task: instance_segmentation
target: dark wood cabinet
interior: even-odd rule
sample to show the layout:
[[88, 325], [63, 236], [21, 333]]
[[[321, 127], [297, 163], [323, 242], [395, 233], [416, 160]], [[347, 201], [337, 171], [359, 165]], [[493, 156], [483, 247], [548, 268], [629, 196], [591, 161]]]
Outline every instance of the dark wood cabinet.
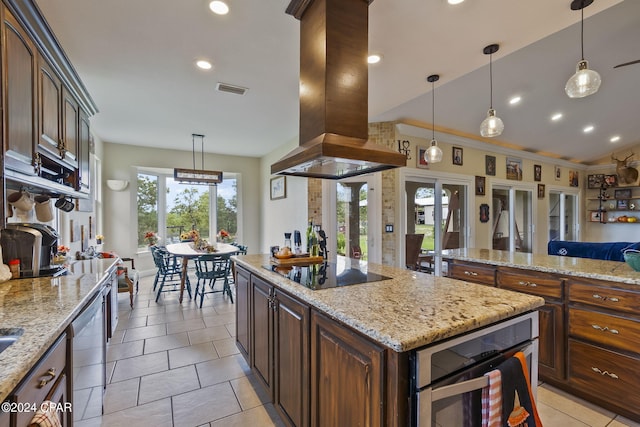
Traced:
[[251, 349], [250, 344], [250, 330], [249, 326], [250, 320], [250, 273], [244, 269], [236, 265], [235, 270], [236, 300], [236, 345], [250, 366], [252, 365], [250, 358]]
[[269, 396], [273, 399], [273, 325], [272, 307], [273, 286], [257, 277], [252, 275], [251, 280], [251, 345], [250, 343], [252, 367], [258, 379], [268, 391]]
[[2, 67], [4, 72], [3, 98], [4, 122], [3, 139], [5, 143], [5, 167], [23, 173], [35, 175], [34, 158], [36, 139], [36, 48], [31, 40], [12, 14], [2, 5], [3, 25]]
[[63, 147], [61, 138], [60, 125], [62, 114], [61, 115], [62, 86], [59, 79], [53, 70], [42, 56], [38, 55], [38, 127], [39, 131], [38, 144], [40, 150], [52, 157], [60, 157], [60, 149]]
[[91, 160], [90, 155], [91, 145], [90, 124], [88, 114], [82, 109], [80, 109], [79, 118], [79, 130], [78, 153], [78, 168], [77, 189], [82, 192], [89, 193], [91, 188], [91, 178], [90, 174], [91, 166]]
[[358, 426], [383, 426], [385, 422], [383, 409], [384, 389], [384, 349], [371, 341], [341, 325], [320, 313], [313, 311], [311, 317], [311, 426], [316, 427], [341, 425]]
[[449, 263], [449, 271], [448, 276], [453, 278], [475, 283], [483, 284], [491, 286], [495, 286], [495, 281], [496, 269], [494, 266], [481, 264], [462, 262], [455, 261]]
[[73, 168], [78, 168], [78, 155], [80, 115], [80, 111], [78, 103], [66, 88], [62, 87], [62, 109], [61, 126], [62, 134], [60, 148], [59, 146], [60, 157]]

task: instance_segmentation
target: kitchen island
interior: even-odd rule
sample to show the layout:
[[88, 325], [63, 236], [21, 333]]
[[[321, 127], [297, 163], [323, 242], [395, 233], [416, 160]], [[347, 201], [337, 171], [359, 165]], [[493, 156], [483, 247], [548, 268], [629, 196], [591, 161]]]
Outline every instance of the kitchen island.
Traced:
[[[271, 265], [268, 255], [235, 256], [237, 299], [237, 345], [262, 384], [266, 388], [281, 416], [290, 426], [331, 425], [331, 417], [351, 425], [371, 425], [402, 426], [409, 424], [410, 402], [409, 375], [411, 350], [448, 340], [536, 309], [544, 303], [541, 298], [377, 264], [364, 264], [367, 271], [385, 278], [373, 282], [315, 290], [309, 288], [265, 267]], [[339, 262], [357, 263], [361, 261], [339, 258]], [[337, 382], [327, 387], [330, 378]]]
[[[69, 375], [64, 355], [71, 352], [66, 350], [67, 344], [62, 337], [71, 323], [92, 298], [106, 285], [106, 281], [115, 274], [117, 258], [97, 259], [73, 262], [68, 268], [68, 274], [57, 277], [47, 277], [14, 279], [0, 284], [0, 327], [4, 330], [22, 330], [18, 340], [0, 353], [0, 402], [5, 401], [16, 387], [43, 357], [50, 354], [53, 346], [61, 357], [61, 366], [65, 368], [65, 372], [56, 371], [56, 379]], [[0, 425], [6, 425], [3, 418]], [[69, 390], [60, 390], [66, 394]], [[8, 415], [3, 412], [0, 417]]]
[[494, 287], [515, 290], [545, 298], [545, 305], [539, 309], [539, 373], [542, 380], [600, 406], [640, 422], [640, 315], [640, 274], [623, 262], [549, 255], [500, 251], [485, 249], [456, 249], [443, 251], [442, 258], [448, 261], [448, 276]]

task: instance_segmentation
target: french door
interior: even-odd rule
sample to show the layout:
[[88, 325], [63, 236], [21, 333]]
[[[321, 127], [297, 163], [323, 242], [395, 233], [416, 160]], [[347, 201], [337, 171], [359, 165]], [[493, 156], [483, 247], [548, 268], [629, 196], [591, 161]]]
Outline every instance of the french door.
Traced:
[[549, 193], [549, 215], [548, 232], [549, 240], [569, 240], [576, 241], [579, 237], [578, 198], [577, 194], [566, 193], [561, 190], [551, 190]]
[[520, 188], [504, 185], [494, 185], [492, 189], [492, 210], [493, 214], [492, 235], [492, 248], [498, 250], [515, 251], [531, 253], [533, 246], [533, 224], [532, 189]]

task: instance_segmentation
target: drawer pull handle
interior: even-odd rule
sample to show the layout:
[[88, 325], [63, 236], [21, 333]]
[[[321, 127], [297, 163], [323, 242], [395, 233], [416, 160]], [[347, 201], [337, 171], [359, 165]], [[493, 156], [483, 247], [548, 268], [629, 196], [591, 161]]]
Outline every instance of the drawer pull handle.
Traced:
[[38, 388], [42, 388], [44, 387], [50, 382], [54, 380], [56, 376], [56, 372], [55, 368], [51, 367], [40, 380], [38, 386]]
[[537, 287], [537, 284], [532, 282], [526, 281], [518, 281], [519, 285], [531, 287]]
[[466, 271], [464, 271], [464, 274], [468, 276], [478, 276], [478, 273], [474, 272]]
[[619, 379], [619, 378], [616, 374], [608, 372], [609, 371], [603, 371], [596, 367], [592, 367], [591, 369], [595, 372], [600, 374], [602, 375], [606, 375], [614, 379]]
[[614, 297], [608, 297], [604, 296], [604, 297], [597, 294], [593, 294], [593, 298], [598, 299], [600, 299], [604, 301], [619, 302], [619, 299]]
[[599, 330], [603, 332], [607, 332], [608, 331], [613, 334], [619, 334], [619, 331], [615, 329], [611, 329], [606, 326], [604, 327], [594, 324], [592, 324], [592, 327], [597, 330]]

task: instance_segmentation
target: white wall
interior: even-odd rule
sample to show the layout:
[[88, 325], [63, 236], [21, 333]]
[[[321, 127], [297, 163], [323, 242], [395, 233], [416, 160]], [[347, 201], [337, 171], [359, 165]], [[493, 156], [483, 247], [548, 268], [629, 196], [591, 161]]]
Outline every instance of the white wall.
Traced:
[[277, 200], [270, 200], [270, 179], [275, 176], [271, 174], [271, 164], [278, 160], [298, 146], [298, 137], [261, 158], [260, 166], [261, 192], [262, 209], [260, 223], [261, 242], [260, 253], [268, 253], [269, 247], [275, 245], [282, 246], [284, 242], [284, 232], [292, 232], [297, 229], [301, 231], [303, 241], [308, 222], [308, 201], [307, 178], [286, 176], [286, 198]]
[[[136, 267], [141, 270], [153, 268], [151, 256], [146, 252], [137, 255], [137, 241], [136, 234], [133, 230], [137, 230], [137, 205], [136, 184], [138, 167], [159, 168], [189, 167], [192, 163], [192, 151], [169, 150], [110, 143], [105, 142], [102, 157], [102, 177], [104, 226], [102, 232], [105, 237], [104, 250], [117, 252], [120, 256], [136, 256]], [[260, 193], [264, 191], [262, 183], [263, 179], [260, 173], [260, 159], [256, 158], [210, 154], [205, 154], [204, 163], [208, 169], [241, 174], [241, 186], [238, 203], [242, 205], [242, 216], [239, 224], [241, 243], [248, 245], [249, 253], [259, 253], [261, 246], [261, 214], [263, 197]], [[107, 179], [123, 179], [131, 182], [125, 191], [117, 192], [108, 189], [105, 184]]]

